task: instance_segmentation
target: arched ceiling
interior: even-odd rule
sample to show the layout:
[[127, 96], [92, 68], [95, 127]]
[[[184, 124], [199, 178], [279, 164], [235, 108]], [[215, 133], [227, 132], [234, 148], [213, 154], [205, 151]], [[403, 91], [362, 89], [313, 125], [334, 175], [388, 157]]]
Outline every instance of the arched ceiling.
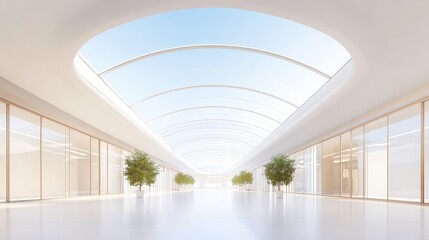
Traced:
[[[184, 172], [192, 172], [191, 168], [176, 154], [137, 116], [124, 102], [108, 99], [98, 91], [103, 85], [92, 86], [76, 71], [74, 63], [76, 54], [83, 45], [95, 36], [117, 26], [134, 20], [182, 9], [222, 7], [255, 11], [301, 23], [328, 34], [345, 46], [352, 56], [354, 69], [352, 73], [341, 70], [335, 75], [346, 76], [350, 80], [312, 107], [307, 107], [315, 98], [309, 100], [272, 134], [267, 137], [247, 159], [246, 163], [237, 167], [234, 171], [254, 168], [280, 152], [290, 152], [350, 127], [429, 95], [427, 57], [429, 50], [429, 28], [428, 1], [389, 0], [371, 1], [355, 1], [333, 0], [324, 1], [304, 0], [236, 0], [232, 1], [214, 0], [135, 0], [113, 1], [86, 0], [62, 1], [16, 1], [3, 1], [0, 10], [0, 90], [2, 97], [32, 109], [37, 104], [41, 106], [33, 109], [49, 116], [55, 117], [53, 106], [66, 113], [65, 123], [81, 128], [80, 124], [68, 120], [70, 115], [95, 128], [94, 134], [101, 136], [106, 135], [147, 152]], [[161, 122], [157, 126], [167, 126], [166, 132], [178, 126], [184, 126], [205, 120], [219, 124], [241, 122], [218, 116], [205, 116], [200, 119], [195, 118], [184, 124], [179, 118]], [[255, 101], [253, 93], [231, 89], [231, 95], [225, 98], [240, 102], [255, 102], [265, 107], [272, 100], [267, 96], [259, 96], [264, 101]], [[245, 126], [261, 126], [260, 131], [269, 130], [272, 126], [267, 122], [248, 118]], [[298, 58], [294, 54], [270, 48], [266, 52], [278, 53], [323, 70], [323, 68]], [[245, 46], [263, 50], [264, 46], [247, 45], [242, 42], [220, 42], [221, 45]], [[141, 52], [138, 56], [164, 49], [175, 48], [171, 44]], [[168, 94], [164, 94], [162, 106], [176, 108], [176, 103], [168, 103]], [[202, 94], [176, 102], [182, 104], [195, 99], [207, 97]], [[231, 141], [243, 143], [248, 146], [253, 141], [234, 137]], [[121, 59], [112, 63], [106, 63], [106, 67], [125, 61], [131, 57], [119, 55]], [[190, 43], [183, 42], [182, 46], [207, 44], [207, 40]], [[26, 92], [38, 97], [37, 101], [27, 98]], [[315, 96], [326, 92], [323, 87]], [[158, 102], [155, 97], [146, 102]], [[335, 76], [327, 84], [337, 81]], [[282, 112], [283, 108], [271, 107]], [[52, 106], [43, 106], [46, 101]], [[247, 28], [252, 28], [253, 24], [248, 24]], [[240, 95], [250, 94], [245, 98]]]
[[350, 60], [350, 55], [338, 42], [324, 34], [311, 28], [282, 18], [254, 12], [235, 9], [204, 8], [174, 11], [147, 17], [122, 25], [97, 35], [81, 48], [77, 57], [88, 65], [97, 78], [111, 88], [122, 101], [166, 142], [176, 154], [180, 155], [189, 166], [204, 174], [223, 174], [236, 165], [272, 133], [323, 86], [334, 74]]

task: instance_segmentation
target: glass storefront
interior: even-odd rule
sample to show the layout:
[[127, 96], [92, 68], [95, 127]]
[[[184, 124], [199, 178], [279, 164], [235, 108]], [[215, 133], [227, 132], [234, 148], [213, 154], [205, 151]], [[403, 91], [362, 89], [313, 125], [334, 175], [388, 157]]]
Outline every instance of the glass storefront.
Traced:
[[40, 185], [41, 174], [40, 163], [40, 129], [41, 125], [40, 123], [41, 117], [35, 114], [14, 106], [10, 106], [10, 200], [21, 200], [40, 199], [41, 188]]
[[[422, 197], [422, 174], [421, 138], [424, 136], [424, 176], [425, 202], [429, 204], [429, 102], [424, 102], [424, 115], [421, 110], [423, 103], [417, 103], [394, 112], [336, 136], [291, 155], [296, 161], [297, 174], [296, 174], [291, 192], [301, 193], [304, 191], [298, 187], [305, 183], [304, 193], [308, 193], [308, 188], [314, 188], [314, 193], [320, 195], [338, 196], [347, 197], [392, 200], [415, 202], [420, 202]], [[301, 172], [305, 173], [305, 181], [302, 180]], [[312, 187], [308, 181], [312, 178]], [[424, 135], [421, 132], [424, 124]], [[424, 123], [421, 122], [424, 116]], [[312, 154], [307, 154], [311, 150]]]
[[[71, 196], [93, 195], [124, 192], [124, 178], [122, 174], [124, 166], [125, 156], [130, 155], [128, 151], [60, 123], [14, 105], [0, 102], [0, 202], [59, 198]], [[168, 181], [172, 181], [170, 169], [164, 168], [166, 177], [162, 177], [163, 183], [156, 189], [162, 191], [171, 190], [172, 184]], [[6, 152], [9, 146], [9, 160]], [[9, 173], [7, 166], [9, 161]]]

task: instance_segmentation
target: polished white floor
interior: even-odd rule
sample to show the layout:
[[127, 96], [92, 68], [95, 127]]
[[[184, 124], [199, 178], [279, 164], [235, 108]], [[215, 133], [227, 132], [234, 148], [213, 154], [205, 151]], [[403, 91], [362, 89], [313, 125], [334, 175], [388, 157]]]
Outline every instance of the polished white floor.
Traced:
[[185, 192], [147, 194], [143, 200], [130, 195], [97, 196], [68, 199], [9, 203], [0, 203], [0, 240], [18, 239], [33, 240], [42, 239], [69, 240], [100, 239], [170, 239], [203, 240], [214, 239], [218, 240], [237, 239], [247, 240], [258, 239], [270, 240], [281, 239], [327, 239], [331, 240], [344, 239], [382, 239], [397, 240], [429, 239], [429, 207], [409, 204], [357, 200], [289, 194], [285, 199], [279, 200], [270, 192], [251, 192], [232, 190], [208, 189]]

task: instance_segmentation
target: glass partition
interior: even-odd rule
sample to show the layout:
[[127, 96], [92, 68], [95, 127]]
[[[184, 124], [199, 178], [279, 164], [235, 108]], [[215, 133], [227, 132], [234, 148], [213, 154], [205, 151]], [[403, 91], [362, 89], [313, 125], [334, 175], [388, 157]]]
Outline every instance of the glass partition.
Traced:
[[[128, 150], [121, 149], [121, 157], [120, 162], [121, 162], [119, 178], [120, 180], [120, 192], [123, 193], [124, 193], [125, 185], [125, 176], [124, 178], [123, 173], [125, 169], [125, 161], [126, 157], [130, 155], [130, 152], [126, 151]], [[173, 181], [172, 179], [171, 183], [171, 185]]]
[[323, 170], [323, 194], [333, 196], [340, 196], [341, 190], [341, 179], [340, 156], [340, 136], [337, 136], [323, 142], [323, 164], [322, 162]]
[[322, 171], [322, 143], [320, 143], [314, 146], [314, 152], [315, 172], [315, 178], [314, 176], [315, 182], [314, 184], [315, 188], [315, 194], [317, 194], [321, 195], [322, 193], [322, 176], [323, 178]]
[[120, 180], [121, 176], [120, 172], [121, 170], [120, 165], [121, 167], [120, 160], [121, 162], [120, 150], [119, 148], [113, 145], [109, 144], [108, 147], [108, 193], [119, 193], [120, 191]]
[[96, 138], [91, 137], [91, 194], [93, 195], [97, 195], [100, 193], [99, 184], [99, 169], [100, 171], [99, 164], [100, 160], [99, 155], [99, 140]]
[[100, 141], [100, 194], [107, 194], [108, 192], [108, 146], [106, 142], [102, 141]]
[[387, 199], [387, 174], [388, 169], [387, 160], [387, 117], [383, 117], [370, 123], [366, 125], [365, 133], [366, 153], [366, 176], [367, 180], [366, 182], [367, 186], [366, 189], [368, 198], [379, 199]]
[[[422, 123], [422, 104], [417, 103], [392, 113], [349, 131], [291, 155], [296, 159], [296, 174], [291, 191], [335, 196], [389, 200], [395, 200], [413, 202], [421, 202], [423, 182], [425, 191], [424, 202], [429, 204], [429, 102], [424, 102], [424, 123]], [[424, 169], [422, 169], [422, 129], [422, 124], [424, 125]], [[424, 179], [421, 177], [424, 170]]]
[[40, 116], [17, 107], [11, 105], [10, 108], [10, 200], [21, 200], [40, 199], [40, 133]]
[[[71, 196], [86, 195], [104, 193], [119, 193], [124, 191], [124, 179], [122, 175], [125, 157], [129, 152], [120, 148], [99, 140], [77, 130], [72, 129], [60, 123], [14, 105], [0, 102], [0, 202], [59, 198]], [[7, 166], [7, 146], [9, 146], [9, 177]], [[7, 142], [7, 127], [9, 121], [9, 142]]]
[[352, 141], [351, 145], [352, 151], [351, 155], [352, 163], [351, 168], [352, 166], [351, 177], [352, 197], [357, 198], [364, 198], [364, 128], [360, 127], [352, 130]]
[[296, 167], [294, 179], [295, 192], [298, 193], [304, 193], [305, 191], [305, 182], [304, 163], [304, 152], [302, 151], [300, 151], [294, 154], [295, 164], [295, 169]]
[[70, 196], [83, 195], [90, 195], [90, 136], [70, 128]]
[[346, 197], [350, 197], [351, 192], [351, 137], [351, 132], [347, 132], [341, 135], [341, 196]]
[[65, 172], [66, 178], [66, 196], [70, 196], [70, 128], [68, 127], [66, 127], [66, 133], [65, 131], [66, 137], [66, 174]]
[[0, 102], [0, 202], [2, 202], [6, 201], [6, 104]]
[[425, 195], [425, 203], [429, 203], [429, 101], [424, 102], [424, 174], [425, 178], [424, 181], [425, 191], [424, 189]]
[[389, 199], [420, 202], [421, 198], [421, 114], [421, 104], [416, 104], [389, 115]]
[[304, 164], [305, 182], [305, 193], [313, 194], [313, 147], [310, 147], [304, 150]]
[[45, 118], [43, 118], [42, 121], [42, 198], [61, 198], [66, 196], [66, 127], [63, 125]]

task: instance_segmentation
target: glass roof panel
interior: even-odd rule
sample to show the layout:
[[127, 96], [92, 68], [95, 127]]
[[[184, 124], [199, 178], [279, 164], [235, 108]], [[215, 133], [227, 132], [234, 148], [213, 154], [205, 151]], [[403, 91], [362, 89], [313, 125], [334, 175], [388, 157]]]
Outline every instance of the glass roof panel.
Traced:
[[283, 60], [255, 53], [232, 50], [208, 49], [199, 49], [170, 53], [152, 57], [124, 67], [113, 72], [102, 75], [105, 80], [121, 95], [128, 104], [134, 105], [151, 97], [166, 94], [173, 90], [199, 86], [200, 91], [210, 92], [212, 88], [219, 88], [238, 89], [242, 91], [252, 91], [261, 95], [271, 95], [295, 106], [300, 106], [317, 90], [325, 83], [328, 79], [301, 67]]
[[269, 134], [272, 131], [262, 128], [262, 127], [245, 122], [234, 121], [222, 120], [211, 120], [209, 119], [205, 120], [201, 120], [179, 123], [181, 124], [176, 124], [168, 127], [158, 131], [162, 135], [166, 134], [179, 131], [186, 130], [186, 128], [204, 128], [212, 126], [222, 126], [226, 128], [244, 128], [248, 131], [250, 130], [256, 132]]
[[[249, 127], [248, 127], [244, 125], [235, 124], [223, 123], [204, 123], [200, 124], [190, 125], [182, 127], [177, 127], [169, 131], [159, 132], [165, 137], [173, 136], [176, 134], [180, 134], [184, 132], [185, 131], [199, 131], [208, 129], [213, 130], [239, 131], [248, 132], [249, 132]], [[259, 136], [266, 137], [269, 133], [270, 132], [266, 131], [256, 128], [253, 128], [251, 132]]]
[[302, 25], [281, 18], [253, 12], [233, 9], [192, 9], [160, 14], [144, 18], [115, 28], [98, 35], [81, 48], [79, 55], [91, 68], [99, 82], [106, 85], [116, 93], [115, 99], [120, 99], [139, 117], [144, 121], [179, 155], [190, 165], [202, 173], [221, 173], [234, 166], [273, 132], [310, 98], [350, 59], [350, 55], [339, 43], [322, 33]]
[[303, 25], [278, 17], [250, 11], [235, 9], [207, 8], [209, 9], [190, 9], [164, 13], [146, 17], [111, 29], [95, 37], [82, 47], [80, 51], [84, 56], [98, 72], [134, 57], [156, 51], [180, 46], [206, 44], [219, 44], [245, 46], [270, 51], [290, 57], [310, 65], [328, 74], [332, 75], [351, 58], [348, 52], [337, 42], [325, 34]]

